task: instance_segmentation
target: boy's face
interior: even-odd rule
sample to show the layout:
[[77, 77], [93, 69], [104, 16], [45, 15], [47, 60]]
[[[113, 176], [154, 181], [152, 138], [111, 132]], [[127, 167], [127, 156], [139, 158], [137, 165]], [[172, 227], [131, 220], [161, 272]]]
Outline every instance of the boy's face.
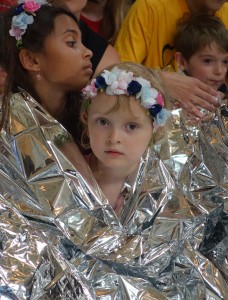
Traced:
[[200, 50], [191, 57], [188, 61], [184, 60], [185, 69], [189, 75], [198, 79], [212, 87], [216, 90], [225, 82], [225, 79], [228, 68], [228, 53], [222, 51], [214, 42], [210, 45]]
[[113, 96], [109, 96], [104, 93], [98, 93], [98, 95], [91, 100], [88, 112], [88, 133], [90, 140], [91, 149], [98, 160], [98, 164], [106, 168], [111, 168], [113, 172], [117, 171], [120, 174], [128, 174], [135, 169], [148, 146], [152, 136], [152, 122], [151, 117], [147, 115], [146, 110], [134, 99], [126, 99], [129, 103], [113, 111], [109, 111], [116, 105], [117, 97]]

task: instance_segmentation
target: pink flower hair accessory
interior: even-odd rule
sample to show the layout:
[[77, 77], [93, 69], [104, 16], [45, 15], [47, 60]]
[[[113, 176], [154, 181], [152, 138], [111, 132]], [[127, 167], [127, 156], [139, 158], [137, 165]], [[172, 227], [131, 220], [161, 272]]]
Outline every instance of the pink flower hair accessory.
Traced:
[[16, 46], [17, 46], [20, 51], [23, 48], [22, 37], [25, 33], [28, 26], [34, 22], [34, 16], [36, 16], [35, 12], [39, 10], [42, 5], [45, 5], [49, 3], [45, 0], [18, 0], [18, 6], [15, 10], [15, 14], [12, 19], [11, 25], [11, 29], [9, 31], [10, 36], [14, 37], [16, 40]]
[[151, 86], [150, 82], [144, 78], [140, 77], [135, 77], [133, 73], [122, 70], [115, 66], [111, 71], [107, 70], [104, 70], [101, 75], [91, 80], [90, 84], [85, 87], [82, 91], [85, 98], [90, 100], [96, 96], [97, 96], [98, 92], [104, 92], [108, 95], [120, 95], [135, 96], [136, 99], [139, 100], [141, 105], [147, 110], [149, 115], [154, 119], [154, 124], [156, 128], [165, 124], [170, 114], [168, 110], [164, 108], [164, 100], [162, 94], [158, 90]]
[[34, 14], [41, 6], [41, 4], [36, 2], [33, 0], [25, 0], [24, 5], [23, 3], [23, 8], [25, 12], [27, 12], [31, 14]]

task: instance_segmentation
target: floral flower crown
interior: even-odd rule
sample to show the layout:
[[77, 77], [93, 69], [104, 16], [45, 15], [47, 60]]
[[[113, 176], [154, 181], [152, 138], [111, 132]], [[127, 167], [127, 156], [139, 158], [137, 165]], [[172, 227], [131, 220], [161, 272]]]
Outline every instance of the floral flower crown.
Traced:
[[17, 41], [16, 45], [19, 50], [21, 50], [23, 46], [22, 40], [22, 36], [26, 31], [27, 27], [34, 22], [34, 16], [36, 15], [35, 12], [39, 10], [42, 5], [44, 5], [48, 4], [46, 0], [18, 0], [18, 6], [15, 10], [15, 14], [12, 19], [11, 25], [11, 29], [9, 31], [10, 35], [14, 37]]
[[164, 108], [164, 101], [161, 93], [156, 89], [152, 87], [149, 81], [141, 77], [135, 77], [132, 72], [125, 71], [118, 68], [119, 67], [114, 67], [111, 71], [107, 70], [104, 70], [103, 73], [96, 78], [91, 81], [82, 91], [85, 99], [90, 99], [96, 96], [100, 92], [105, 91], [107, 95], [123, 95], [134, 96], [140, 100], [140, 104], [146, 109], [147, 109], [149, 114], [154, 120], [154, 125], [156, 129], [159, 126], [163, 126], [170, 115], [169, 111]]

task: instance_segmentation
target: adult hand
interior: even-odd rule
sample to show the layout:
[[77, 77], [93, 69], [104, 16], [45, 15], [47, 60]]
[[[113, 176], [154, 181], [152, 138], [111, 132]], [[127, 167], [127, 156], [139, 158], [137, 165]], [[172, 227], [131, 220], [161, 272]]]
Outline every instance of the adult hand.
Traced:
[[203, 109], [212, 112], [214, 112], [219, 106], [218, 98], [220, 97], [220, 93], [201, 81], [196, 78], [191, 77], [187, 76], [183, 76], [173, 72], [162, 71], [161, 76], [163, 79], [168, 92], [169, 96], [177, 101], [179, 106], [182, 107], [185, 112], [193, 117], [198, 118], [203, 118], [204, 114], [200, 111]]

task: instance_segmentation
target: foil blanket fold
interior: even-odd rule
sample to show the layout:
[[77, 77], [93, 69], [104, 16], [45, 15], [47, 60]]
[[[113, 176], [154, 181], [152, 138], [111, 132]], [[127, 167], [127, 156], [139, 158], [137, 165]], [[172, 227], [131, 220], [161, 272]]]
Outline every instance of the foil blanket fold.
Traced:
[[[228, 139], [228, 119], [225, 106], [221, 107], [213, 119], [201, 125], [195, 141], [191, 144], [185, 140], [187, 150], [183, 154], [183, 141], [177, 136], [184, 131], [176, 123], [180, 115], [174, 111], [168, 138], [165, 143], [157, 143], [154, 148], [148, 149], [141, 161], [137, 171], [124, 186], [122, 193], [124, 200], [121, 209], [115, 212], [105, 198], [97, 185], [79, 152], [69, 153], [70, 149], [75, 150], [70, 140], [63, 147], [55, 145], [56, 134], [67, 134], [64, 128], [55, 120], [33, 99], [24, 92], [11, 95], [10, 118], [1, 132], [0, 146], [0, 299], [105, 299], [109, 300], [188, 299], [228, 299], [227, 223]], [[169, 147], [169, 157], [162, 157], [165, 152], [165, 147]], [[173, 138], [176, 133], [175, 148]], [[74, 163], [70, 158], [74, 155]]]

